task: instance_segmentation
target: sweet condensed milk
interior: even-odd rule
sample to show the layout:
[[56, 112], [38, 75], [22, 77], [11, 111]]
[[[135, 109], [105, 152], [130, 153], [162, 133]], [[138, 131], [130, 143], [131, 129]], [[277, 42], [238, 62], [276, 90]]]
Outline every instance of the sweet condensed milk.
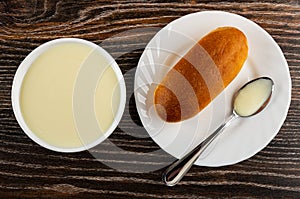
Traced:
[[[19, 106], [23, 119], [27, 126], [37, 139], [50, 146], [45, 148], [68, 152], [80, 151], [84, 147], [102, 138], [105, 133], [109, 130], [113, 123], [116, 126], [115, 118], [120, 108], [121, 91], [120, 86], [125, 90], [125, 84], [120, 84], [120, 78], [116, 73], [116, 68], [112, 68], [112, 61], [105, 56], [93, 46], [87, 45], [83, 42], [78, 42], [76, 40], [69, 40], [52, 45], [45, 50], [33, 61], [25, 74], [20, 87], [19, 100]], [[87, 128], [78, 132], [78, 126], [86, 124], [93, 120], [97, 121], [98, 128], [89, 129]], [[89, 115], [81, 114], [80, 110], [88, 109], [88, 107], [94, 108]], [[84, 79], [78, 82], [79, 76], [85, 76]], [[74, 109], [74, 102], [81, 103]], [[89, 79], [91, 76], [95, 77], [92, 83]], [[85, 138], [85, 130], [88, 138]], [[90, 93], [87, 98], [87, 91]], [[78, 94], [74, 95], [75, 91]], [[93, 131], [92, 133], [87, 131]]]
[[257, 80], [250, 83], [240, 90], [236, 97], [234, 101], [234, 109], [236, 113], [240, 116], [248, 116], [252, 115], [258, 111], [267, 100], [269, 98], [272, 91], [272, 82], [271, 80], [262, 78], [262, 79]]

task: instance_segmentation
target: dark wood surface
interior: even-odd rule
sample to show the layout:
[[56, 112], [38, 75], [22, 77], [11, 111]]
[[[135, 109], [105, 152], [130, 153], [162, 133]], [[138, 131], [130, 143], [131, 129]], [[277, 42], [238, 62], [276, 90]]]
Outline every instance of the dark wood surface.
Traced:
[[[253, 198], [300, 198], [300, 58], [300, 9], [298, 0], [269, 0], [257, 1], [251, 0], [229, 1], [180, 1], [176, 2], [166, 1], [141, 1], [39, 0], [0, 0], [0, 156], [0, 198], [143, 198]], [[289, 65], [292, 81], [292, 99], [290, 109], [286, 120], [280, 131], [267, 147], [250, 159], [234, 165], [216, 168], [194, 167], [177, 187], [166, 187], [161, 180], [162, 168], [156, 171], [137, 173], [132, 172], [149, 165], [157, 165], [163, 167], [164, 163], [173, 160], [167, 153], [157, 155], [150, 153], [160, 148], [149, 138], [145, 138], [146, 132], [141, 126], [132, 97], [128, 100], [129, 110], [124, 115], [120, 125], [109, 138], [110, 142], [122, 149], [121, 156], [109, 149], [109, 143], [104, 143], [102, 149], [70, 154], [53, 152], [39, 146], [29, 139], [21, 129], [15, 119], [11, 105], [11, 88], [14, 75], [20, 63], [34, 48], [47, 41], [63, 37], [78, 37], [97, 43], [113, 54], [126, 77], [128, 92], [131, 96], [134, 77], [134, 69], [144, 48], [159, 28], [184, 15], [205, 10], [222, 10], [242, 15], [257, 23], [272, 35], [283, 51]], [[124, 171], [111, 168], [109, 164], [124, 165]], [[146, 27], [147, 31], [134, 32], [127, 36], [128, 30], [135, 30]], [[129, 158], [131, 151], [138, 159]], [[94, 154], [99, 154], [101, 161], [95, 159]], [[109, 40], [113, 36], [113, 41]]]

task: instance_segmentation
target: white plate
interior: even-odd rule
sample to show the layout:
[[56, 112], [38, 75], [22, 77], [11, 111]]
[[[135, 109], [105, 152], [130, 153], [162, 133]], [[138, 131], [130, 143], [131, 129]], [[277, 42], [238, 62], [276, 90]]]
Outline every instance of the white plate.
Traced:
[[[253, 78], [261, 76], [269, 76], [274, 80], [275, 86], [274, 94], [269, 105], [264, 111], [257, 115], [247, 119], [238, 119], [229, 127], [212, 143], [201, 157], [196, 161], [195, 165], [210, 166], [220, 166], [233, 164], [244, 160], [251, 157], [261, 150], [273, 139], [280, 129], [286, 117], [291, 99], [291, 82], [288, 65], [281, 50], [277, 44], [268, 33], [255, 23], [245, 18], [238, 15], [219, 11], [206, 11], [187, 15], [172, 22], [157, 33], [147, 46], [141, 57], [136, 71], [135, 82], [135, 96], [138, 113], [144, 126], [151, 137], [160, 147], [168, 153], [177, 158], [181, 157], [188, 152], [221, 124], [223, 120], [231, 114], [231, 106], [233, 93], [245, 83]], [[242, 31], [247, 36], [249, 48], [249, 55], [242, 69], [238, 75], [225, 90], [202, 111], [193, 118], [177, 123], [165, 123], [158, 116], [154, 110], [153, 105], [153, 92], [156, 86], [162, 79], [167, 72], [187, 50], [205, 35], [216, 28], [222, 26], [231, 26], [236, 27]]]

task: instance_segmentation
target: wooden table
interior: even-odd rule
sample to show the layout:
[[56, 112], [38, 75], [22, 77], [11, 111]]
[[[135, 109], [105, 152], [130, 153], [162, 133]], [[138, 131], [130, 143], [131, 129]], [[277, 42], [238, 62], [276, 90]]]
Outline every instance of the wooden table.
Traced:
[[[80, 1], [70, 0], [9, 0], [0, 2], [0, 136], [0, 198], [136, 198], [221, 198], [226, 197], [235, 198], [300, 198], [300, 66], [300, 31], [299, 0], [264, 0], [260, 1], [244, 0], [237, 2], [211, 0], [199, 2], [195, 1], [163, 2], [149, 1], [96, 1], [84, 0]], [[19, 126], [14, 116], [11, 105], [11, 88], [14, 75], [21, 61], [37, 46], [52, 39], [64, 37], [79, 37], [100, 44], [115, 57], [122, 71], [126, 76], [127, 92], [131, 96], [133, 87], [134, 73], [131, 69], [135, 68], [144, 48], [159, 28], [184, 15], [205, 10], [221, 10], [239, 14], [255, 22], [271, 34], [281, 48], [288, 62], [292, 79], [292, 100], [287, 118], [279, 133], [266, 148], [251, 158], [235, 165], [215, 168], [194, 167], [177, 187], [166, 187], [161, 180], [162, 169], [148, 172], [137, 173], [131, 172], [150, 165], [160, 167], [167, 161], [173, 160], [167, 153], [149, 156], [148, 154], [160, 148], [149, 137], [141, 138], [147, 133], [142, 127], [136, 111], [133, 96], [128, 99], [129, 110], [125, 113], [120, 125], [109, 138], [109, 142], [123, 150], [120, 155], [109, 148], [109, 143], [104, 143], [102, 148], [98, 150], [69, 154], [53, 152], [39, 146], [28, 138]], [[148, 29], [142, 33], [134, 32], [125, 38], [127, 32], [138, 28]], [[125, 165], [125, 171], [111, 168], [111, 164], [118, 165]], [[142, 158], [135, 159], [130, 157], [131, 152]], [[99, 161], [93, 157], [97, 153]], [[131, 136], [124, 132], [132, 132]], [[114, 42], [109, 41], [113, 36]]]

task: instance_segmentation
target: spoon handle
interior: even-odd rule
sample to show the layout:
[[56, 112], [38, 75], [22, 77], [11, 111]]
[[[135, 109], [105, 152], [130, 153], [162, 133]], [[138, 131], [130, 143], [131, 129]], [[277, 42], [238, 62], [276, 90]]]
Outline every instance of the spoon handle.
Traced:
[[189, 170], [194, 163], [202, 153], [207, 147], [224, 129], [231, 124], [232, 121], [238, 117], [236, 114], [232, 114], [225, 122], [203, 141], [198, 145], [190, 152], [180, 159], [171, 164], [164, 172], [162, 177], [165, 184], [169, 186], [173, 186], [180, 182], [180, 181], [183, 177]]

